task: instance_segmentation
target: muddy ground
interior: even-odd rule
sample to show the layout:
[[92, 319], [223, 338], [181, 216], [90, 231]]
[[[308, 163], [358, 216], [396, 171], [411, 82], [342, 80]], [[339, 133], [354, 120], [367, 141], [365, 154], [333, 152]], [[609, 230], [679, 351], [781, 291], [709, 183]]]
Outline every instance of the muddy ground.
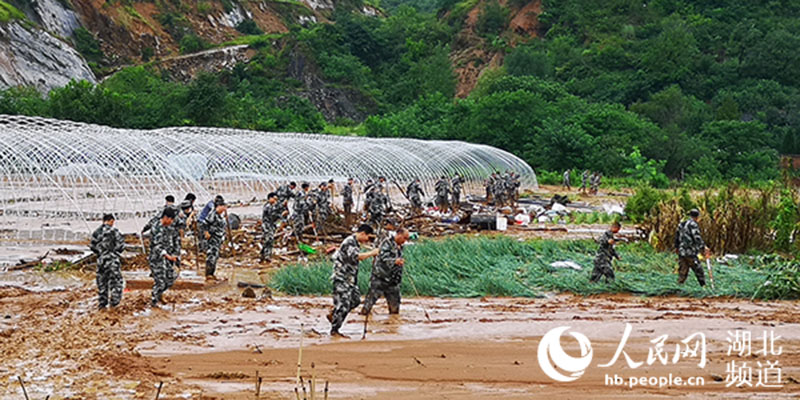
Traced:
[[[389, 316], [382, 301], [369, 321], [366, 339], [361, 339], [364, 317], [353, 313], [342, 330], [351, 339], [332, 340], [327, 334], [330, 326], [324, 316], [330, 306], [330, 298], [272, 296], [256, 289], [256, 298], [242, 298], [241, 289], [227, 283], [204, 290], [171, 290], [165, 295], [169, 307], [149, 309], [147, 289], [126, 291], [121, 307], [112, 311], [97, 311], [94, 289], [89, 273], [7, 273], [0, 287], [0, 399], [23, 399], [17, 376], [22, 376], [31, 399], [92, 398], [153, 399], [159, 382], [163, 383], [160, 399], [255, 399], [256, 374], [262, 378], [261, 399], [295, 399], [299, 342], [303, 331], [302, 375], [307, 381], [314, 373], [319, 400], [326, 380], [329, 384], [329, 398], [426, 399], [522, 399], [550, 397], [576, 399], [727, 398], [794, 398], [800, 391], [800, 311], [796, 302], [751, 302], [742, 300], [555, 295], [541, 299], [448, 299], [414, 298], [405, 300], [400, 316]], [[584, 375], [572, 383], [556, 383], [544, 374], [537, 360], [537, 347], [544, 333], [563, 325], [590, 338], [594, 359]], [[752, 353], [763, 347], [758, 340], [764, 330], [776, 334], [780, 356], [728, 356], [729, 340], [736, 331], [752, 333]], [[703, 377], [704, 386], [624, 387], [605, 384], [606, 374], [624, 379], [642, 376]], [[706, 336], [708, 362], [704, 369], [698, 367], [699, 358], [685, 357], [672, 364], [676, 343], [699, 331]], [[779, 361], [782, 388], [757, 388], [756, 362]], [[750, 363], [754, 387], [725, 387], [729, 361]], [[608, 369], [597, 366], [611, 361], [628, 322], [633, 330], [624, 349], [632, 361], [645, 363], [634, 370], [627, 366], [624, 355]], [[647, 362], [652, 340], [666, 334], [667, 365]], [[560, 339], [568, 355], [580, 356], [577, 342], [566, 334]], [[258, 280], [257, 271], [240, 271], [237, 279]], [[230, 277], [230, 268], [221, 272]]]

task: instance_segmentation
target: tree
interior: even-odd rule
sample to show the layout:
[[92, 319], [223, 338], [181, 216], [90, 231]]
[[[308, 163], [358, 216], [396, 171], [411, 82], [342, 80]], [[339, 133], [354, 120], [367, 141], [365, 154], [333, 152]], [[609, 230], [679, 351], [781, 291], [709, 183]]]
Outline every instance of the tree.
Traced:
[[479, 34], [486, 35], [488, 34], [495, 35], [499, 34], [506, 26], [508, 22], [509, 10], [499, 4], [498, 0], [490, 0], [481, 10], [476, 25], [476, 29]]
[[529, 75], [544, 78], [552, 77], [554, 71], [553, 67], [548, 55], [545, 52], [538, 50], [531, 46], [519, 46], [506, 57], [505, 64], [506, 68], [509, 74], [513, 76], [522, 76]]

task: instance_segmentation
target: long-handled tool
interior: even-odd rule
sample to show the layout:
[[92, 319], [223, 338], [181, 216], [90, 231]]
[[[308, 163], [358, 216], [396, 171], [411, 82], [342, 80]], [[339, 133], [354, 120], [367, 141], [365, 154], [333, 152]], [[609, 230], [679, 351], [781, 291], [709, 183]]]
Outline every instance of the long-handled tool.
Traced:
[[140, 241], [140, 242], [142, 249], [143, 253], [147, 258], [147, 252], [146, 247], [144, 241], [143, 234], [141, 233], [138, 234]]
[[319, 241], [319, 237], [316, 226], [316, 222], [310, 210], [309, 209], [308, 214], [309, 218], [311, 223], [312, 229], [316, 239], [316, 241]]
[[712, 269], [710, 261], [710, 258], [706, 258], [706, 264], [709, 275], [710, 280], [711, 284], [712, 290], [715, 289], [715, 285], [714, 280]]
[[[420, 297], [420, 295], [413, 280], [408, 272], [409, 271], [405, 271], [405, 274], [409, 281], [417, 297]], [[429, 322], [432, 322], [432, 320], [424, 306], [419, 306], [421, 307], [423, 311], [425, 316]]]
[[231, 250], [231, 256], [235, 256], [235, 247], [233, 241], [228, 215], [227, 208], [224, 213], [225, 223], [228, 242]]
[[197, 229], [197, 225], [195, 225], [194, 234], [194, 239], [196, 258], [195, 260], [196, 268], [199, 272], [200, 270], [200, 251], [198, 237], [199, 233]]

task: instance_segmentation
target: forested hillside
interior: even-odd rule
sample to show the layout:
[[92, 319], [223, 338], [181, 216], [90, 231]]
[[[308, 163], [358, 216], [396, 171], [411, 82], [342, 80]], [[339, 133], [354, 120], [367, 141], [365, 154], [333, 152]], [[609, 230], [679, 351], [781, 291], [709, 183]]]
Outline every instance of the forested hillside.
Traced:
[[[230, 70], [204, 74], [185, 84], [151, 62], [119, 71], [97, 85], [78, 81], [43, 96], [33, 89], [15, 88], [0, 93], [0, 112], [48, 116], [124, 127], [147, 128], [177, 125], [208, 125], [279, 131], [300, 131], [461, 140], [489, 144], [514, 152], [539, 171], [590, 168], [614, 176], [637, 175], [662, 185], [659, 175], [705, 182], [734, 178], [755, 181], [777, 178], [779, 153], [800, 153], [800, 51], [800, 4], [791, 1], [551, 0], [528, 2], [517, 0], [410, 1], [369, 2], [383, 11], [377, 15], [362, 12], [359, 4], [337, 8], [324, 21], [304, 26], [287, 22], [288, 32], [261, 35], [257, 26], [234, 42], [249, 45], [253, 55]], [[104, 63], [91, 37], [83, 38], [77, 50]]]

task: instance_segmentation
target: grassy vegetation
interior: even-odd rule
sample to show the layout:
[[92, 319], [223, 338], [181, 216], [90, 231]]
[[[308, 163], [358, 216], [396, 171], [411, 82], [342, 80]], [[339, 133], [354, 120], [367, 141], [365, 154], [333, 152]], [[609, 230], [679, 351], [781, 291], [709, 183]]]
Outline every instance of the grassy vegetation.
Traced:
[[[674, 295], [692, 297], [707, 297], [724, 296], [766, 299], [800, 299], [800, 274], [797, 267], [773, 257], [743, 257], [728, 265], [713, 264], [716, 290], [700, 287], [692, 275], [684, 286], [678, 285], [675, 270], [677, 263], [674, 254], [655, 252], [646, 242], [617, 246], [623, 260], [616, 262], [617, 281], [607, 284], [589, 282], [596, 245], [590, 241], [558, 241], [540, 240], [521, 242], [507, 237], [473, 238], [462, 236], [439, 241], [428, 240], [406, 247], [406, 271], [401, 290], [406, 296], [415, 294], [406, 276], [411, 275], [421, 295], [443, 297], [509, 296], [536, 297], [546, 292], [569, 292], [581, 295], [605, 293], [629, 293], [647, 296]], [[328, 295], [331, 290], [330, 278], [332, 265], [330, 261], [320, 261], [307, 266], [297, 265], [286, 267], [274, 275], [270, 283], [272, 288], [293, 295]], [[366, 294], [371, 266], [371, 261], [361, 263], [359, 282], [362, 292]], [[583, 271], [552, 269], [551, 262], [572, 260], [583, 267]]]
[[3, 1], [0, 1], [0, 22], [4, 23], [13, 20], [20, 20], [25, 19], [25, 15], [15, 7]]

